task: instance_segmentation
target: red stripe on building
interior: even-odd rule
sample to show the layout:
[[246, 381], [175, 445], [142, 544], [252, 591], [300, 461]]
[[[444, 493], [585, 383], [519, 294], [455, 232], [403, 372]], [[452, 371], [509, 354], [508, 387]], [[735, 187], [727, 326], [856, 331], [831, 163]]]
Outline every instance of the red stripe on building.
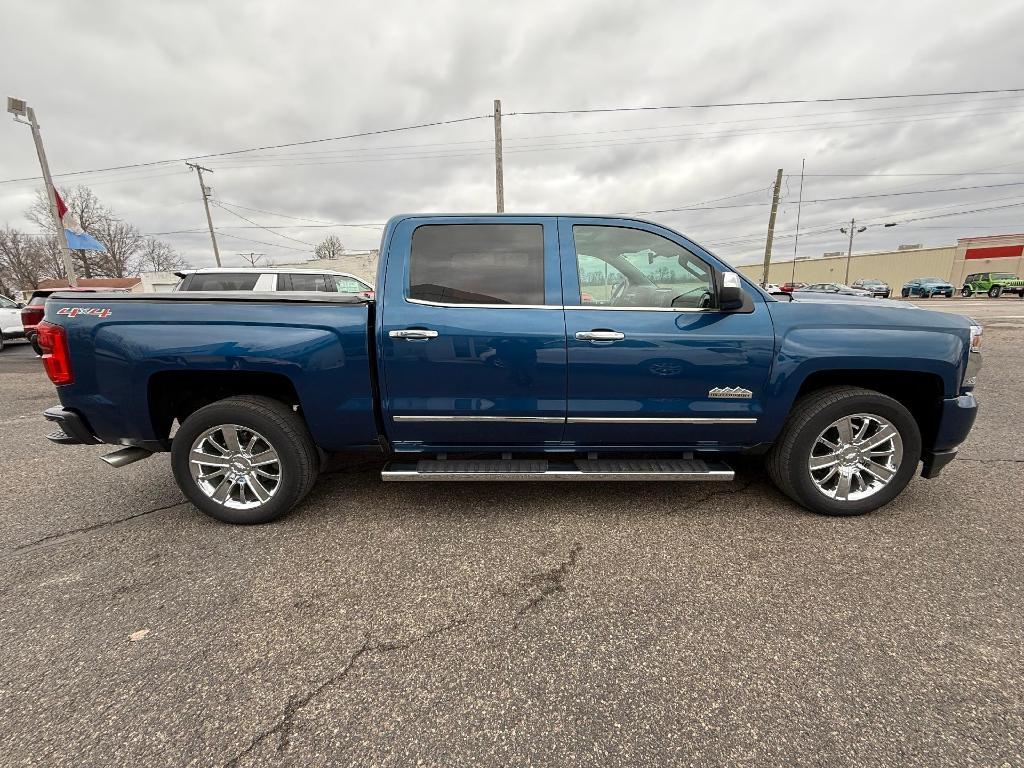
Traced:
[[965, 260], [1014, 257], [1020, 257], [1024, 251], [1024, 245], [1005, 245], [980, 248], [970, 248], [966, 250]]

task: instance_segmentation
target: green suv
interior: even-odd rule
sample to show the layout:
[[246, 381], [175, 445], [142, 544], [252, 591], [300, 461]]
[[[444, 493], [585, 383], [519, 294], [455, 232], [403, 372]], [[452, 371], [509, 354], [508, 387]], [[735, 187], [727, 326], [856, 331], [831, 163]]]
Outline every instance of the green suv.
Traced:
[[1011, 273], [993, 272], [967, 274], [960, 294], [965, 297], [969, 297], [976, 293], [987, 293], [990, 298], [998, 298], [1004, 293], [1014, 293], [1024, 299], [1024, 280]]

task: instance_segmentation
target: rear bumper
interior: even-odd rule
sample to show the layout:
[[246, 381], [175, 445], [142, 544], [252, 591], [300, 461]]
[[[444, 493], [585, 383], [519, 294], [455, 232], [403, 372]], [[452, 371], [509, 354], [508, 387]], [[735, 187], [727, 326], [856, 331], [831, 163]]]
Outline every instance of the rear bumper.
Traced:
[[934, 442], [930, 450], [925, 451], [922, 456], [923, 464], [921, 476], [927, 478], [937, 477], [943, 468], [955, 458], [959, 446], [967, 437], [977, 417], [978, 407], [977, 401], [971, 392], [957, 397], [943, 400], [942, 409]]
[[44, 418], [57, 424], [59, 429], [46, 437], [53, 442], [61, 444], [98, 444], [102, 442], [95, 436], [83, 417], [75, 412], [59, 406], [55, 406], [44, 411]]

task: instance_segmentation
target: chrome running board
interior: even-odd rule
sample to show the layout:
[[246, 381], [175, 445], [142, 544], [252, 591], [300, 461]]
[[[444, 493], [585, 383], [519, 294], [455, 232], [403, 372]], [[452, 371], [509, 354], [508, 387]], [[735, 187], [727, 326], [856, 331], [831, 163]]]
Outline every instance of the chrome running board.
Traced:
[[734, 471], [724, 463], [699, 460], [669, 459], [583, 459], [572, 461], [552, 461], [544, 459], [525, 459], [475, 460], [442, 459], [389, 463], [381, 473], [382, 481], [497, 481], [581, 481], [585, 482], [606, 481], [730, 481], [734, 479]]

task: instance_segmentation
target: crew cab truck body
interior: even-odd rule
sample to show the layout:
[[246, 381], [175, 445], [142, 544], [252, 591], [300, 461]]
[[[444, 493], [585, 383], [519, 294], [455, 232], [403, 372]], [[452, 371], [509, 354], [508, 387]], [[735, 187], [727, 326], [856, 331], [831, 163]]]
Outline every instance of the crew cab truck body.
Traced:
[[284, 513], [310, 490], [325, 454], [361, 451], [387, 454], [385, 480], [731, 480], [724, 456], [737, 453], [766, 454], [768, 472], [781, 490], [807, 508], [826, 514], [862, 514], [895, 498], [923, 463], [922, 476], [933, 477], [951, 459], [973, 424], [981, 329], [964, 317], [875, 300], [828, 301], [769, 296], [689, 238], [650, 222], [605, 216], [409, 215], [392, 218], [383, 234], [375, 301], [330, 294], [211, 293], [54, 295], [39, 330], [45, 364], [62, 403], [44, 414], [61, 427], [50, 438], [63, 443], [107, 443], [121, 447], [105, 459], [115, 466], [169, 449], [178, 485], [200, 509], [222, 520], [240, 523], [266, 522]]

